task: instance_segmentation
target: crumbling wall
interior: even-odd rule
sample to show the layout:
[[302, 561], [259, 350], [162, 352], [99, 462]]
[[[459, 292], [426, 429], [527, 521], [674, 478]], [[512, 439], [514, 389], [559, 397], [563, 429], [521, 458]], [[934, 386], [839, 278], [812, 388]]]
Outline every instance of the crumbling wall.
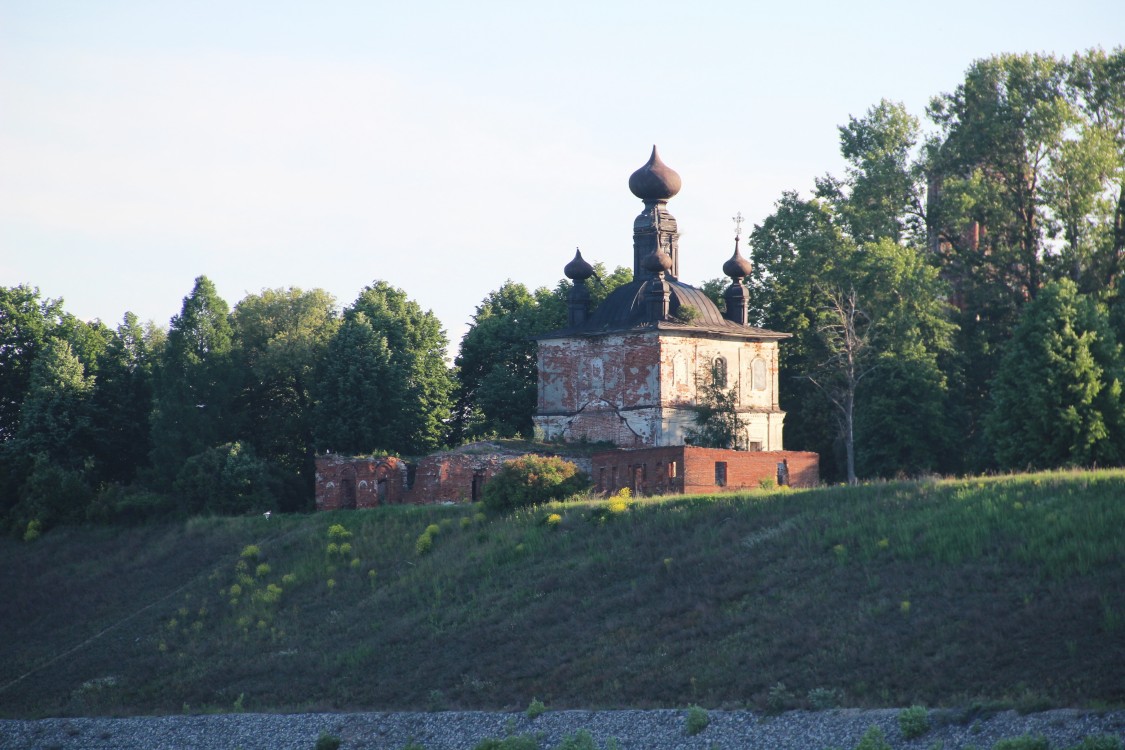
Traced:
[[355, 457], [336, 454], [316, 456], [315, 497], [317, 510], [330, 510], [374, 507], [381, 505], [402, 504], [408, 501], [408, 468], [406, 463], [397, 457]]
[[[332, 510], [350, 508], [366, 508], [392, 504], [428, 504], [476, 502], [481, 500], [484, 486], [498, 473], [506, 461], [522, 456], [527, 452], [506, 449], [497, 444], [482, 442], [424, 456], [412, 467], [401, 459], [394, 457], [377, 458], [344, 456], [333, 454], [316, 457], [316, 510]], [[590, 474], [590, 459], [566, 457], [585, 473]]]
[[636, 450], [617, 450], [594, 454], [592, 458], [592, 477], [597, 490], [610, 495], [625, 487], [640, 495], [681, 493], [694, 494], [759, 487], [763, 480], [778, 481], [778, 464], [787, 463], [790, 486], [813, 487], [819, 483], [819, 457], [816, 453], [793, 451], [737, 451], [686, 446], [668, 446]]

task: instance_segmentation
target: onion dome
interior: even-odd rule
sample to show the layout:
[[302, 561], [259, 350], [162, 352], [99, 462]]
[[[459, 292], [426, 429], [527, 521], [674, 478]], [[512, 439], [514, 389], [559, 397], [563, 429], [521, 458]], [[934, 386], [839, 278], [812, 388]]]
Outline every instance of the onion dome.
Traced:
[[722, 268], [724, 274], [734, 280], [740, 279], [749, 276], [752, 270], [752, 265], [750, 261], [741, 255], [736, 243], [734, 254], [724, 264]]
[[650, 158], [646, 164], [631, 175], [629, 179], [629, 188], [634, 195], [646, 202], [665, 201], [676, 195], [681, 188], [681, 179], [679, 174], [662, 162], [654, 145]]
[[642, 269], [655, 275], [670, 270], [673, 264], [672, 257], [668, 254], [659, 248], [644, 258], [642, 262]]
[[594, 267], [583, 259], [581, 255], [580, 250], [576, 249], [576, 255], [564, 268], [564, 273], [566, 277], [574, 281], [584, 281], [593, 276], [595, 271]]

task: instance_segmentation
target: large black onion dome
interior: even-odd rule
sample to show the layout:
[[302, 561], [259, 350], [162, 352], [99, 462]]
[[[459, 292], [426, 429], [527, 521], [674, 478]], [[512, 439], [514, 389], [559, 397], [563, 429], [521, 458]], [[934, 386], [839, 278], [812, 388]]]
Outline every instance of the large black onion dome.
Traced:
[[677, 194], [681, 188], [681, 179], [679, 174], [662, 162], [654, 145], [650, 158], [646, 164], [631, 175], [629, 179], [629, 188], [635, 196], [647, 202], [668, 200]]
[[736, 243], [736, 247], [733, 256], [725, 262], [722, 268], [724, 274], [729, 277], [735, 280], [749, 276], [752, 270], [752, 265], [750, 261], [741, 255]]
[[583, 259], [581, 255], [580, 250], [576, 249], [576, 255], [564, 268], [564, 274], [568, 278], [575, 281], [582, 280], [586, 280], [593, 276], [595, 271], [594, 267]]

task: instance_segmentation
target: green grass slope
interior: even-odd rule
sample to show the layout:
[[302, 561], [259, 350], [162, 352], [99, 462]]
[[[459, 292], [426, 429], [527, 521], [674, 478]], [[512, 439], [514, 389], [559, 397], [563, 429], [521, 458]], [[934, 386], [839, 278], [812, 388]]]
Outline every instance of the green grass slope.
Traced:
[[536, 696], [552, 707], [749, 706], [759, 708], [910, 705], [1121, 706], [1125, 693], [1125, 470], [971, 480], [550, 505], [491, 520], [471, 507], [391, 508], [290, 517], [193, 520], [176, 526], [58, 529], [33, 542], [0, 541], [0, 714], [6, 716], [235, 710], [521, 708]]

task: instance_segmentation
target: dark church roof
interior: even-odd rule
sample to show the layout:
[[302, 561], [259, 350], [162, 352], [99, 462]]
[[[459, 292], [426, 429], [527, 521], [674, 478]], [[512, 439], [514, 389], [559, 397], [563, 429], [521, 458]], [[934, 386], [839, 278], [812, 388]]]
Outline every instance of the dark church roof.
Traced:
[[734, 256], [723, 265], [724, 273], [732, 277], [732, 285], [725, 294], [729, 308], [740, 312], [726, 317], [702, 290], [679, 281], [677, 277], [678, 232], [674, 218], [666, 209], [666, 202], [680, 191], [681, 177], [661, 160], [654, 145], [649, 161], [630, 176], [629, 189], [645, 203], [645, 209], [634, 223], [634, 281], [615, 290], [593, 311], [589, 311], [589, 293], [585, 286], [594, 269], [578, 253], [564, 271], [573, 281], [568, 327], [534, 337], [540, 340], [633, 331], [661, 331], [721, 335], [740, 338], [778, 340], [791, 335], [742, 324], [746, 319], [746, 291], [740, 280], [750, 273], [750, 263], [738, 253], [736, 240]]
[[[670, 292], [668, 319], [654, 321], [649, 318], [646, 307], [646, 290], [650, 279], [645, 278], [633, 281], [613, 290], [584, 323], [536, 336], [537, 340], [579, 336], [587, 336], [618, 332], [656, 330], [673, 332], [721, 334], [745, 338], [776, 339], [790, 338], [790, 334], [735, 323], [724, 318], [714, 302], [700, 289], [672, 279], [665, 280]], [[689, 322], [685, 307], [695, 308], [696, 313]]]

